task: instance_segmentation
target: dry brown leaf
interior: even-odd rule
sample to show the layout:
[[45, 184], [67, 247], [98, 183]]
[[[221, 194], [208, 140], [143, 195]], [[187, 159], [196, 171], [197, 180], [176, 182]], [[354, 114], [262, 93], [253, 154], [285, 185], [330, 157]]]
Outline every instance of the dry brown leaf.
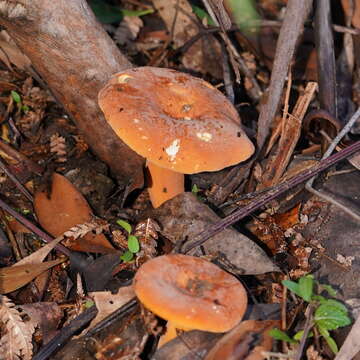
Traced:
[[0, 358], [5, 360], [18, 360], [20, 357], [24, 360], [28, 360], [32, 359], [33, 346], [32, 345], [32, 336], [35, 330], [34, 325], [30, 322], [24, 322], [14, 304], [5, 296], [0, 296], [0, 320], [4, 325], [5, 333], [1, 335], [0, 344]]
[[242, 322], [219, 340], [215, 346], [210, 350], [205, 359], [206, 360], [213, 360], [224, 359], [233, 360], [237, 359], [250, 360], [261, 360], [266, 359], [266, 355], [262, 355], [264, 351], [269, 351], [272, 349], [273, 339], [268, 333], [270, 329], [280, 326], [280, 321], [272, 320], [263, 321], [249, 320]]
[[93, 319], [88, 329], [90, 329], [109, 315], [124, 305], [133, 298], [136, 297], [132, 286], [126, 286], [128, 287], [123, 287], [119, 289], [118, 293], [114, 294], [108, 291], [98, 292], [92, 292], [88, 294], [94, 299], [98, 312], [97, 316]]
[[[60, 236], [65, 232], [75, 226], [91, 222], [93, 218], [93, 215], [90, 207], [85, 199], [72, 183], [63, 176], [54, 172], [51, 192], [49, 199], [46, 192], [37, 192], [34, 197], [34, 206], [35, 212], [42, 227], [52, 235], [56, 237]], [[112, 246], [103, 234], [99, 234], [87, 233], [84, 237], [77, 241], [72, 243], [71, 249], [77, 251], [107, 253], [113, 250]]]
[[38, 264], [28, 264], [16, 266], [6, 267], [0, 269], [0, 294], [5, 294], [13, 291], [18, 289], [27, 284], [34, 279], [39, 275], [50, 268], [63, 262], [65, 258], [54, 260]]

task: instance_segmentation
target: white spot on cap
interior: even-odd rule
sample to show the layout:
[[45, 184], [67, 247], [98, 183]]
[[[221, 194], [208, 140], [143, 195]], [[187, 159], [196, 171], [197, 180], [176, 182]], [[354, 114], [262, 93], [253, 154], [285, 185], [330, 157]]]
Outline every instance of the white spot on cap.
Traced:
[[135, 118], [134, 120], [133, 118], [133, 122], [137, 124], [138, 122], [139, 124], [140, 120]]
[[122, 84], [123, 83], [127, 83], [132, 76], [131, 76], [127, 74], [123, 74], [119, 76], [118, 79], [118, 83]]
[[203, 133], [200, 132], [196, 133], [196, 136], [201, 140], [207, 142], [211, 141], [212, 137], [212, 134], [208, 133], [209, 132], [205, 132]]
[[143, 136], [142, 135], [141, 139], [145, 140], [149, 138], [147, 136]]
[[171, 144], [170, 146], [165, 149], [165, 151], [169, 157], [171, 162], [173, 162], [175, 159], [178, 152], [180, 148], [180, 141], [179, 139], [175, 139]]

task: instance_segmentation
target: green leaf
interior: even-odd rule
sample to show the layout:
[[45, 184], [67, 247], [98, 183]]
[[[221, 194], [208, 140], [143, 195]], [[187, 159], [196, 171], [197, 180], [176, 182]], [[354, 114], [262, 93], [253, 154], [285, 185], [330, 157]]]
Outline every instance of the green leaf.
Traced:
[[196, 184], [193, 184], [191, 192], [195, 194], [197, 194], [200, 190]]
[[21, 109], [25, 114], [28, 110], [29, 112], [29, 107], [27, 105], [23, 105], [21, 108]]
[[202, 19], [206, 18], [208, 24], [212, 26], [216, 26], [215, 22], [213, 20], [209, 14], [206, 11], [199, 7], [194, 5], [192, 5], [192, 10], [197, 17], [201, 20], [204, 20]]
[[[254, 1], [250, 0], [241, 0], [243, 1], [235, 0], [227, 0], [227, 7], [229, 10], [231, 16], [242, 31], [248, 34], [252, 34], [250, 30], [255, 30], [259, 27], [254, 28], [253, 23], [260, 18], [258, 14], [254, 5]], [[249, 25], [252, 25], [252, 29], [248, 29]]]
[[269, 335], [273, 337], [274, 339], [291, 343], [297, 343], [297, 341], [296, 341], [290, 337], [283, 331], [279, 330], [281, 329], [274, 328], [269, 331]]
[[343, 327], [351, 324], [351, 320], [348, 315], [348, 312], [345, 306], [339, 302], [335, 300], [330, 299], [325, 303], [320, 305], [316, 310], [314, 316], [314, 320], [316, 325], [320, 328], [328, 330], [334, 330], [340, 327]]
[[86, 307], [84, 308], [89, 308], [95, 305], [94, 301], [88, 300], [87, 300], [84, 305]]
[[310, 302], [312, 295], [313, 295], [314, 279], [313, 275], [307, 275], [300, 278], [298, 283], [299, 287], [300, 295], [305, 301]]
[[338, 351], [338, 347], [336, 343], [332, 337], [330, 335], [327, 329], [325, 329], [320, 326], [317, 327], [320, 333], [324, 338], [328, 344], [331, 350], [335, 353], [339, 352]]
[[119, 219], [115, 222], [120, 226], [126, 231], [130, 234], [132, 232], [132, 228], [130, 224], [124, 220], [120, 219]]
[[298, 283], [288, 280], [283, 280], [282, 282], [283, 286], [287, 287], [289, 290], [293, 292], [300, 297], [302, 297], [301, 295], [300, 288], [298, 284]]
[[123, 16], [139, 17], [142, 16], [149, 14], [154, 13], [154, 11], [153, 9], [137, 10], [130, 10], [122, 9], [121, 12]]
[[[299, 341], [300, 341], [303, 335], [304, 331], [305, 330], [301, 330], [297, 332], [293, 337], [294, 340]], [[308, 338], [310, 338], [314, 336], [314, 334], [311, 330], [308, 335]]]
[[15, 103], [20, 104], [21, 102], [21, 96], [17, 92], [12, 90], [11, 93], [11, 95]]
[[311, 299], [312, 301], [316, 301], [322, 304], [323, 303], [327, 301], [327, 300], [329, 300], [324, 297], [320, 295], [313, 295]]
[[330, 348], [335, 354], [339, 352], [338, 346], [337, 345], [334, 339], [330, 336], [328, 337], [324, 337], [324, 338], [329, 346]]
[[133, 235], [129, 235], [128, 240], [128, 247], [130, 251], [130, 252], [135, 253], [139, 252], [140, 248], [139, 242], [137, 237]]
[[124, 262], [130, 262], [133, 258], [133, 253], [131, 251], [127, 251], [123, 253], [120, 257], [120, 259]]
[[330, 285], [324, 284], [320, 284], [319, 282], [319, 286], [320, 290], [324, 290], [331, 296], [335, 297], [337, 295], [337, 291]]

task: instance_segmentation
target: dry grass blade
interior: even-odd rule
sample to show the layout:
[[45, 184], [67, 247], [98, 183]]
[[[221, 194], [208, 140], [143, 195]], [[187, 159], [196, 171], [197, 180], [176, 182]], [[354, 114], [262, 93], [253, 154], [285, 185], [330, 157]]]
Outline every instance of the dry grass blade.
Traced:
[[24, 322], [14, 304], [5, 296], [0, 296], [0, 320], [4, 325], [4, 331], [5, 331], [0, 340], [0, 358], [8, 360], [18, 360], [20, 357], [25, 360], [29, 360], [32, 359], [33, 346], [32, 345], [32, 336], [35, 330], [35, 329], [31, 322]]
[[39, 275], [52, 267], [61, 263], [66, 259], [63, 258], [38, 264], [28, 264], [16, 266], [1, 268], [0, 271], [0, 294], [5, 294], [13, 291], [18, 289], [27, 284], [34, 279]]

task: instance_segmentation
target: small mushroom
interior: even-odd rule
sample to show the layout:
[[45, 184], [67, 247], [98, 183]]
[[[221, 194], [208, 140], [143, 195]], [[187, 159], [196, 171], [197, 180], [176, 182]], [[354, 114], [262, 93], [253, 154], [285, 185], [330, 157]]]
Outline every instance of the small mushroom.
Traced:
[[113, 76], [99, 94], [99, 104], [108, 122], [120, 138], [132, 149], [146, 159], [151, 178], [149, 190], [151, 200], [154, 207], [158, 207], [164, 202], [184, 191], [184, 175], [207, 171], [216, 171], [248, 159], [254, 153], [254, 147], [241, 127], [240, 119], [236, 110], [224, 95], [207, 82], [193, 76], [173, 70], [153, 67], [141, 67], [126, 70]]
[[148, 309], [160, 317], [168, 321], [168, 332], [173, 334], [172, 338], [176, 336], [175, 329], [188, 330], [199, 330], [211, 332], [225, 332], [230, 330], [240, 322], [247, 308], [247, 297], [245, 289], [237, 279], [210, 262], [197, 257], [178, 254], [169, 254], [152, 259], [141, 266], [134, 277], [134, 290], [141, 303]]

